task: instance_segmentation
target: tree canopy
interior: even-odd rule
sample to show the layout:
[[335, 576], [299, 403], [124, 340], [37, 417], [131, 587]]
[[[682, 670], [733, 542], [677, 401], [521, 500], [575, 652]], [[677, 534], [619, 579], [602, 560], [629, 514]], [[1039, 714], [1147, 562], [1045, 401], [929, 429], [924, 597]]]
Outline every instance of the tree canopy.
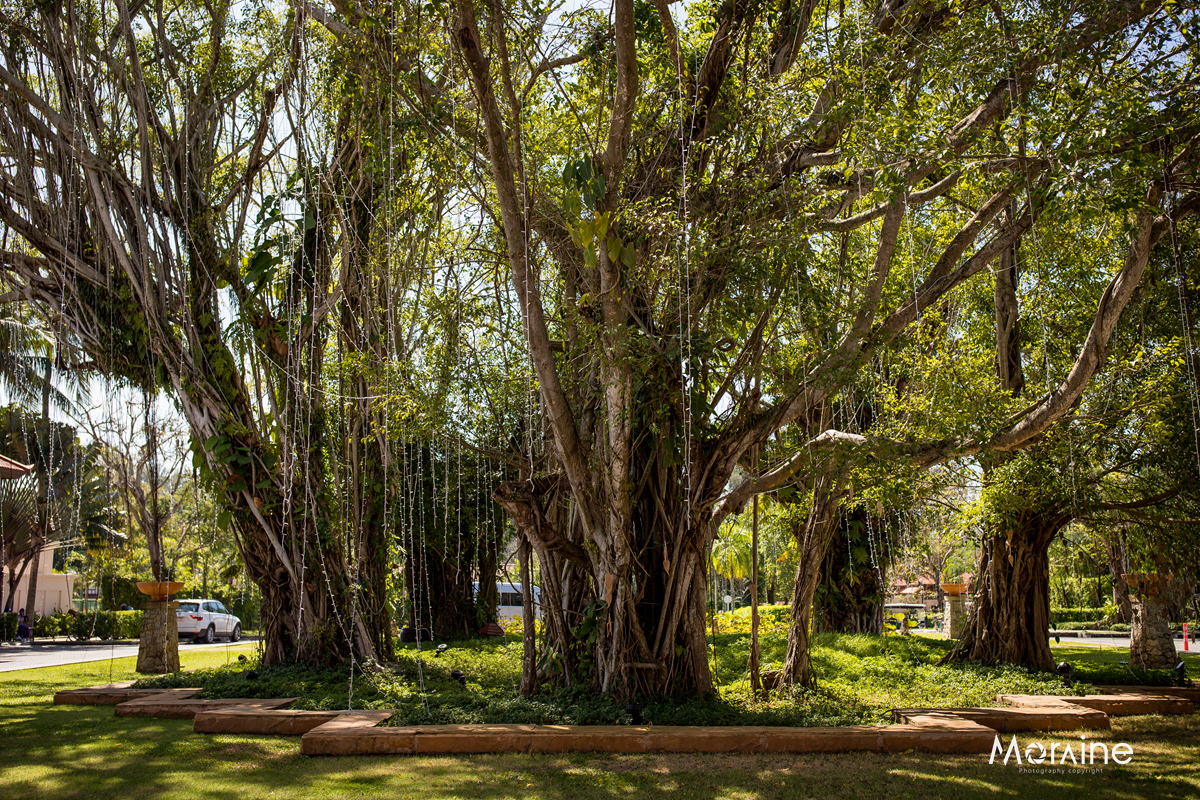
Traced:
[[38, 304], [103, 374], [148, 391], [167, 390], [191, 429], [196, 468], [221, 496], [248, 570], [264, 592], [268, 658], [386, 657], [390, 646], [388, 578], [401, 550], [415, 559], [414, 500], [441, 440], [489, 459], [493, 495], [540, 566], [545, 633], [526, 639], [527, 690], [539, 682], [588, 683], [607, 692], [657, 694], [712, 689], [704, 622], [712, 548], [724, 521], [762, 493], [799, 505], [793, 628], [784, 680], [807, 684], [807, 626], [826, 548], [852, 508], [882, 504], [881, 481], [909, 499], [932, 470], [975, 462], [1002, 484], [1054, 447], [1066, 416], [1120, 450], [1119, 422], [1091, 419], [1090, 382], [1107, 379], [1100, 401], [1194, 377], [1194, 347], [1166, 332], [1143, 339], [1144, 357], [1116, 333], [1167, 241], [1178, 259], [1181, 227], [1199, 208], [1196, 13], [1171, 2], [732, 1], [679, 4], [626, 0], [569, 10], [535, 1], [208, 3], [174, 0], [132, 5], [81, 1], [0, 12], [10, 33], [0, 66], [0, 196], [6, 300]]

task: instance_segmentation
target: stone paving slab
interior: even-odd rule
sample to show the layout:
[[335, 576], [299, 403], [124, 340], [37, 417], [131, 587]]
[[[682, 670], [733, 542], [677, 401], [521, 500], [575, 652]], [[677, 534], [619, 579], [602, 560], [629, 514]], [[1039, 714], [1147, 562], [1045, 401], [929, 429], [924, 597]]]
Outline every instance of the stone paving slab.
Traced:
[[902, 752], [912, 750], [943, 753], [967, 753], [990, 752], [997, 734], [994, 729], [970, 720], [914, 715], [909, 723], [888, 726], [882, 729], [882, 749], [888, 752]]
[[[301, 740], [301, 753], [308, 755], [340, 755], [386, 753], [411, 754], [413, 750], [413, 729], [400, 727], [386, 728], [375, 727], [392, 716], [394, 712], [387, 710], [367, 710], [348, 712], [304, 734]], [[346, 736], [351, 731], [357, 732], [358, 736]]]
[[[64, 690], [56, 693], [54, 699], [55, 704], [110, 705], [116, 705], [124, 702], [163, 694], [164, 689], [137, 689], [131, 688], [134, 681], [116, 683], [71, 690]], [[200, 691], [200, 689], [175, 690], [176, 691], [188, 691], [193, 694]]]
[[894, 722], [913, 722], [919, 719], [925, 724], [938, 720], [969, 720], [1001, 733], [1087, 729], [1107, 729], [1111, 727], [1109, 715], [1101, 711], [1072, 704], [1063, 703], [1049, 706], [994, 708], [951, 708], [897, 709], [892, 712]]
[[200, 733], [213, 733], [298, 736], [350, 712], [344, 711], [326, 711], [277, 709], [254, 707], [228, 707], [219, 709], [199, 711], [195, 713], [193, 731]]
[[1050, 697], [1031, 695], [999, 695], [997, 699], [1000, 703], [1019, 707], [1039, 707], [1068, 704], [1090, 708], [1103, 712], [1111, 716], [1125, 716], [1154, 714], [1173, 715], [1193, 713], [1194, 708], [1191, 700], [1159, 694], [1127, 693], [1118, 694], [1099, 694], [1095, 695]]
[[115, 709], [116, 716], [127, 717], [146, 717], [176, 719], [193, 719], [197, 713], [232, 706], [241, 706], [265, 709], [279, 708], [294, 702], [297, 698], [264, 699], [252, 698], [217, 699], [197, 699], [186, 697], [167, 697], [162, 694], [125, 702], [117, 705]]
[[1109, 695], [1133, 693], [1140, 694], [1161, 695], [1178, 697], [1193, 701], [1193, 703], [1200, 702], [1200, 687], [1194, 686], [1177, 687], [1173, 686], [1117, 686], [1099, 685], [1095, 687], [1101, 694]]
[[926, 723], [883, 726], [850, 726], [821, 728], [758, 727], [612, 726], [456, 725], [380, 728], [368, 712], [344, 715], [303, 735], [301, 751], [308, 755], [419, 754], [462, 754], [515, 752], [557, 753], [566, 752], [785, 753], [832, 752], [863, 750], [886, 752], [922, 750], [934, 752], [989, 752], [996, 731], [968, 720], [934, 720]]

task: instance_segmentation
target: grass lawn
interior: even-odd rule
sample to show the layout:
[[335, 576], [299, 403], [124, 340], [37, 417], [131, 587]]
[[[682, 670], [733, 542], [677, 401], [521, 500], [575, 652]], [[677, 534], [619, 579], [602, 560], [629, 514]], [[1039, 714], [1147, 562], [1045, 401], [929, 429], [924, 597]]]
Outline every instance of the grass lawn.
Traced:
[[[887, 722], [892, 708], [908, 707], [989, 705], [998, 694], [1069, 694], [1089, 691], [1095, 683], [1168, 683], [1174, 676], [1166, 672], [1138, 676], [1120, 664], [1114, 651], [1062, 648], [1056, 651], [1075, 665], [1076, 687], [1068, 690], [1057, 676], [1009, 666], [989, 667], [971, 664], [936, 665], [952, 643], [923, 636], [910, 637], [821, 634], [814, 638], [812, 656], [817, 689], [773, 694], [767, 703], [753, 699], [747, 672], [749, 636], [741, 631], [720, 634], [712, 640], [711, 665], [720, 690], [717, 697], [645, 701], [644, 716], [656, 725], [788, 725], [817, 726]], [[299, 708], [385, 708], [398, 710], [389, 725], [464, 723], [628, 724], [624, 703], [580, 689], [561, 689], [528, 698], [517, 698], [522, 644], [511, 639], [456, 642], [438, 658], [429, 645], [401, 647], [396, 663], [383, 670], [355, 674], [352, 699], [348, 671], [319, 671], [289, 666], [262, 669], [255, 664], [235, 663], [195, 675], [165, 676], [144, 681], [148, 686], [204, 686], [202, 697], [298, 697]], [[771, 630], [762, 637], [762, 661], [766, 669], [783, 661], [787, 630]], [[452, 670], [463, 669], [467, 682], [465, 689], [449, 676]], [[244, 672], [254, 666], [257, 678], [248, 681]]]
[[[672, 798], [726, 799], [831, 797], [836, 798], [1044, 798], [1086, 797], [1090, 800], [1200, 797], [1200, 714], [1180, 719], [1143, 717], [1114, 720], [1113, 731], [1088, 735], [1101, 741], [1130, 743], [1135, 753], [1130, 765], [1086, 772], [1068, 766], [1064, 774], [1026, 774], [1014, 765], [989, 765], [984, 755], [951, 756], [916, 753], [776, 756], [611, 755], [309, 758], [299, 755], [297, 738], [192, 734], [190, 721], [116, 718], [111, 707], [52, 706], [53, 691], [133, 677], [134, 658], [0, 674], [0, 798], [103, 800], [107, 798], [231, 799], [376, 797], [489, 800], [612, 800]], [[184, 668], [217, 666], [239, 651], [188, 651], [183, 654]], [[1041, 741], [1073, 741], [1071, 734]]]

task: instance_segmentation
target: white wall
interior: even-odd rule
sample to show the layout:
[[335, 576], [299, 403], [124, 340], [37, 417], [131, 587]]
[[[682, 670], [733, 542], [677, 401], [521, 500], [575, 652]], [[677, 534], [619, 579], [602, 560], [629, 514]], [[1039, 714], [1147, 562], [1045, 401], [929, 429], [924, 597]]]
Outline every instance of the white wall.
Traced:
[[[53, 552], [57, 545], [51, 545], [43, 550], [39, 559], [39, 570], [35, 603], [32, 610], [35, 615], [42, 616], [64, 612], [73, 607], [72, 601], [74, 585], [77, 575], [73, 573], [53, 573]], [[17, 587], [16, 595], [9, 604], [8, 584], [9, 576], [7, 571], [0, 565], [0, 583], [4, 596], [0, 608], [11, 605], [12, 610], [16, 611], [26, 606], [28, 598], [29, 578], [28, 570], [21, 578]]]

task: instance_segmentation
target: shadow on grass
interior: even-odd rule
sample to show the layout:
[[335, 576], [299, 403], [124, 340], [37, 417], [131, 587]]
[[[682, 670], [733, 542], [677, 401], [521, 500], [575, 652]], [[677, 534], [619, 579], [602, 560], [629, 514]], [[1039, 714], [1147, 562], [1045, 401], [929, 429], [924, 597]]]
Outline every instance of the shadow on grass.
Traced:
[[30, 800], [52, 797], [73, 800], [140, 797], [238, 799], [266, 797], [417, 797], [435, 799], [507, 800], [511, 798], [606, 800], [686, 798], [690, 799], [831, 797], [842, 798], [908, 798], [1085, 797], [1096, 800], [1136, 797], [1173, 798], [1196, 797], [1200, 790], [1200, 717], [1119, 719], [1114, 730], [1094, 737], [1131, 743], [1136, 757], [1130, 765], [1093, 772], [1068, 770], [1063, 774], [1023, 774], [1016, 766], [989, 765], [986, 755], [953, 756], [917, 753], [780, 756], [681, 755], [490, 755], [486, 756], [309, 758], [299, 755], [296, 738], [206, 736], [192, 733], [189, 721], [115, 718], [110, 708], [38, 707], [0, 709], [0, 796]]

